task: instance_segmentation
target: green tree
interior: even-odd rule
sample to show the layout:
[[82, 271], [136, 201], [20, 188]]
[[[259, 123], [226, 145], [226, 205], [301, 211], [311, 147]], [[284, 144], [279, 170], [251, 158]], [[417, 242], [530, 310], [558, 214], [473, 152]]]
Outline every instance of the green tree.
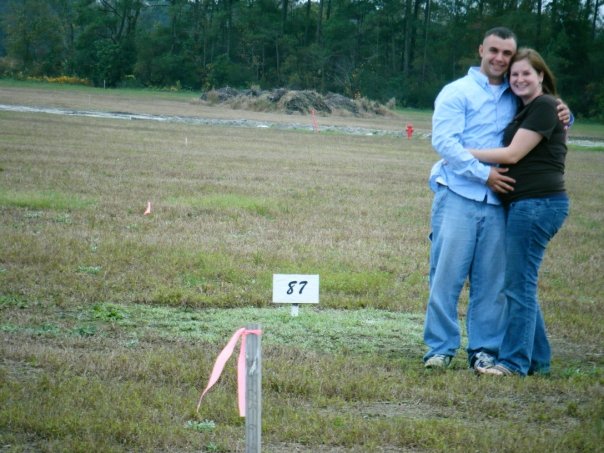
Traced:
[[557, 77], [559, 92], [575, 113], [583, 116], [593, 114], [591, 105], [601, 94], [603, 76], [602, 53], [596, 44], [599, 40], [592, 37], [590, 16], [592, 12], [588, 4], [584, 4], [578, 0], [558, 0], [551, 4], [550, 22], [551, 30], [551, 35], [547, 45], [541, 52]]
[[8, 5], [2, 23], [5, 34], [5, 44], [8, 57], [14, 61], [16, 70], [29, 75], [39, 76], [46, 75], [56, 75], [61, 72], [65, 51], [63, 40], [62, 25], [60, 18], [54, 10], [50, 2], [42, 0], [12, 0]]
[[136, 52], [135, 43], [136, 29], [141, 10], [145, 4], [142, 0], [78, 0], [76, 11], [77, 15], [77, 24], [80, 30], [75, 42], [75, 62], [81, 75], [91, 79], [98, 85], [116, 86], [125, 75], [131, 74], [136, 60]]
[[194, 32], [195, 7], [200, 3], [193, 4], [187, 0], [170, 0], [167, 4], [149, 8], [141, 18], [142, 26], [136, 37], [136, 61], [133, 71], [139, 81], [145, 85], [160, 86], [183, 86], [187, 88], [199, 88], [201, 84], [198, 68], [200, 60], [191, 49], [198, 49]]
[[239, 53], [236, 61], [249, 73], [250, 83], [254, 81], [262, 85], [270, 87], [281, 82], [281, 76], [280, 71], [282, 63], [281, 58], [285, 49], [281, 48], [282, 42], [282, 29], [280, 5], [277, 0], [257, 0], [244, 8], [244, 12], [238, 25], [238, 34], [241, 44]]

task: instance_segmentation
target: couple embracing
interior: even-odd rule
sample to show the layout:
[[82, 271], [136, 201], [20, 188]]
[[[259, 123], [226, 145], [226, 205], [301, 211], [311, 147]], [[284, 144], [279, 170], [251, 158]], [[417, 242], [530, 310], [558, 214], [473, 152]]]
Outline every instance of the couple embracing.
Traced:
[[568, 215], [569, 203], [564, 184], [566, 148], [566, 129], [571, 117], [568, 107], [557, 99], [554, 76], [541, 56], [534, 49], [518, 48], [516, 36], [508, 28], [498, 27], [486, 32], [479, 48], [480, 66], [471, 68], [466, 76], [445, 86], [436, 99], [433, 120], [432, 145], [442, 158], [432, 169], [430, 183], [434, 196], [431, 217], [430, 292], [425, 319], [424, 340], [428, 348], [424, 361], [425, 368], [447, 368], [460, 346], [461, 335], [457, 318], [457, 303], [465, 281], [469, 280], [469, 302], [466, 316], [468, 364], [480, 374], [504, 376], [549, 373], [551, 353], [542, 314], [537, 297], [538, 272], [548, 243], [558, 231]]

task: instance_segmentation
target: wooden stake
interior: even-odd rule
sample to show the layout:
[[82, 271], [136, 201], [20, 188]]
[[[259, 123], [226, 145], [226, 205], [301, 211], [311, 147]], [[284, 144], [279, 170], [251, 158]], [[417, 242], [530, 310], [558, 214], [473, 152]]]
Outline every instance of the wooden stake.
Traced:
[[[248, 334], [246, 338], [246, 449], [246, 453], [260, 453], [261, 449], [261, 374], [261, 336], [254, 334]], [[247, 330], [261, 330], [260, 324], [252, 324], [246, 327]]]

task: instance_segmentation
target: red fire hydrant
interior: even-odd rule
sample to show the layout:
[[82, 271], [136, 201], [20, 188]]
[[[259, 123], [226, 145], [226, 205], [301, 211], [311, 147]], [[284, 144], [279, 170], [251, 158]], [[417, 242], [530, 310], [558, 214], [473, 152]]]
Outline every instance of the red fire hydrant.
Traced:
[[410, 139], [412, 138], [413, 131], [414, 131], [412, 123], [407, 123], [406, 130], [407, 134], [407, 138]]

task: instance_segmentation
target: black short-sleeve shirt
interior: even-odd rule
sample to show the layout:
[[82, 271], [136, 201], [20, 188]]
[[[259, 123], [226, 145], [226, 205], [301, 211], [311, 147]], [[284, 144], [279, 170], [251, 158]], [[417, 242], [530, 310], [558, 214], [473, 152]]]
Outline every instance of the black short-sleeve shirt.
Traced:
[[514, 165], [510, 165], [508, 175], [516, 180], [515, 190], [507, 194], [501, 194], [501, 200], [507, 203], [524, 198], [541, 197], [565, 192], [564, 180], [565, 158], [567, 153], [565, 128], [558, 118], [557, 109], [557, 100], [551, 95], [541, 95], [522, 108], [511, 123], [505, 129], [503, 138], [504, 146], [508, 146], [518, 129], [522, 128], [534, 131], [543, 136], [542, 140], [522, 159]]

